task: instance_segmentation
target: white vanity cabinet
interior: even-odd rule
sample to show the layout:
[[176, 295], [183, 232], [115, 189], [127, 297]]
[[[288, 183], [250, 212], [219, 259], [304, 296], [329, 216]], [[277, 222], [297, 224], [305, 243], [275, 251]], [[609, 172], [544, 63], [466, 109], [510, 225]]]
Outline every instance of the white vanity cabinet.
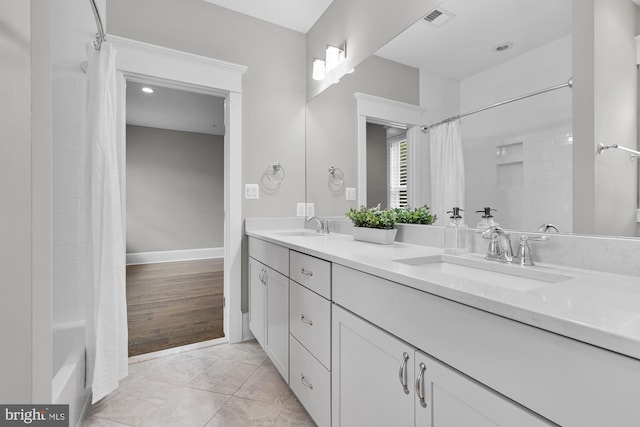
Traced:
[[[640, 405], [636, 402], [640, 392], [640, 364], [637, 360], [436, 296], [432, 294], [333, 263], [332, 271], [332, 292], [333, 302], [378, 328], [429, 355], [419, 355], [414, 358], [416, 375], [420, 373], [421, 357], [426, 366], [425, 402], [432, 403], [425, 416], [420, 405], [416, 405], [418, 426], [535, 426], [558, 425], [565, 427], [626, 427], [640, 424]], [[333, 409], [347, 407], [359, 398], [349, 394], [339, 396], [343, 372], [340, 361], [346, 357], [343, 353], [334, 309], [332, 362], [333, 366]], [[334, 414], [333, 421], [340, 421], [339, 414]], [[471, 424], [466, 418], [478, 416]], [[429, 363], [436, 367], [429, 370]]]
[[331, 303], [329, 299], [331, 292], [331, 263], [293, 250], [290, 253], [290, 341], [290, 385], [295, 394], [319, 427], [329, 427], [331, 423], [331, 313]]
[[248, 262], [249, 305], [249, 328], [260, 345], [265, 348], [266, 323], [266, 285], [265, 276], [267, 273], [266, 266], [253, 258], [249, 257]]
[[284, 379], [289, 383], [289, 280], [287, 276], [289, 263], [288, 249], [261, 240], [249, 238], [249, 325], [250, 329]]
[[415, 381], [415, 427], [457, 427], [462, 426], [485, 427], [548, 427], [552, 425], [526, 409], [449, 367], [416, 350], [414, 359]]
[[333, 360], [332, 415], [333, 427], [363, 425], [369, 426], [428, 427], [543, 427], [552, 425], [524, 408], [421, 352], [404, 342], [334, 304], [333, 311]]
[[414, 394], [413, 385], [414, 371], [414, 348], [382, 331], [369, 323], [334, 304], [332, 312], [333, 320], [332, 335], [333, 339], [332, 346], [333, 375], [332, 388], [332, 427], [366, 426], [371, 427], [414, 427]]
[[[249, 241], [249, 317], [251, 330], [319, 427], [387, 426], [448, 427], [535, 427], [552, 426], [575, 427], [619, 427], [640, 426], [640, 360], [580, 340], [580, 336], [551, 332], [542, 327], [551, 320], [546, 312], [532, 312], [530, 322], [523, 323], [489, 312], [495, 301], [474, 296], [468, 305], [447, 298], [421, 281], [380, 267], [376, 277], [357, 259], [332, 255], [332, 244], [329, 239], [304, 254], [304, 245], [291, 243], [291, 249], [250, 236]], [[345, 239], [337, 238], [335, 247], [344, 253]], [[590, 309], [577, 297], [575, 310]], [[563, 319], [557, 318], [558, 328], [564, 327]], [[279, 242], [266, 233], [267, 240]], [[388, 256], [398, 256], [395, 250]]]

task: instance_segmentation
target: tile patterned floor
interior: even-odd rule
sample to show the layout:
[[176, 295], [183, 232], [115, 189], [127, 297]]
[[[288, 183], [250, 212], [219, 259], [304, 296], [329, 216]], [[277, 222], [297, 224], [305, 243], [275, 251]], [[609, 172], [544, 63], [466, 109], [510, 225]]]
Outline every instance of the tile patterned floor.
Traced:
[[129, 365], [129, 375], [121, 384], [119, 389], [91, 407], [82, 427], [117, 427], [130, 426], [153, 427], [242, 427], [246, 426], [267, 427], [314, 427], [315, 425], [258, 344], [253, 341], [237, 344], [223, 344]]

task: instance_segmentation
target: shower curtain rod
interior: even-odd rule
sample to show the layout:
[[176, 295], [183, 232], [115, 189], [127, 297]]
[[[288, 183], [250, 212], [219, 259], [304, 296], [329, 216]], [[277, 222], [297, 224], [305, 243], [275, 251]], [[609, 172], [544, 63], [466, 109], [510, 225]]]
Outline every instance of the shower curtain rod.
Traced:
[[100, 50], [102, 43], [106, 40], [106, 36], [103, 25], [95, 0], [89, 0], [92, 8], [98, 31], [96, 34], [96, 38], [93, 43], [96, 50]]
[[422, 132], [426, 133], [431, 129], [441, 124], [445, 123], [486, 110], [531, 97], [566, 87], [572, 88], [573, 84], [572, 82], [572, 78], [568, 78], [570, 79], [565, 83], [561, 84], [524, 95], [503, 101], [484, 107], [465, 113], [450, 117], [437, 123], [429, 125], [425, 125], [421, 127]]

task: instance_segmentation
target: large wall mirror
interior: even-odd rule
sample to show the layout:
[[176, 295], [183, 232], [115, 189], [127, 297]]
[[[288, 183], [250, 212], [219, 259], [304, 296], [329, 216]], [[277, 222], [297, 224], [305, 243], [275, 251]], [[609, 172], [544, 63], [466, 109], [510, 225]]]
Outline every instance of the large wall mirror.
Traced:
[[[495, 208], [495, 220], [508, 230], [536, 231], [544, 224], [553, 224], [560, 232], [637, 237], [638, 181], [637, 161], [631, 161], [627, 152], [614, 149], [598, 154], [596, 149], [599, 142], [637, 149], [638, 92], [635, 39], [639, 6], [630, 0], [602, 2], [561, 0], [447, 0], [356, 67], [354, 71], [306, 103], [306, 199], [315, 204], [316, 216], [343, 216], [348, 209], [362, 204], [388, 207], [403, 203], [431, 205], [431, 181], [435, 182], [430, 165], [429, 147], [431, 135], [420, 128], [478, 109], [483, 111], [460, 118], [463, 159], [465, 223], [474, 228], [481, 218], [477, 211], [487, 207]], [[332, 181], [329, 168], [339, 168], [344, 175], [340, 182]], [[523, 99], [484, 110], [485, 107], [519, 97]], [[356, 198], [350, 197], [350, 188], [356, 188]], [[534, 96], [522, 96], [556, 88]], [[573, 88], [567, 84], [573, 76]]]

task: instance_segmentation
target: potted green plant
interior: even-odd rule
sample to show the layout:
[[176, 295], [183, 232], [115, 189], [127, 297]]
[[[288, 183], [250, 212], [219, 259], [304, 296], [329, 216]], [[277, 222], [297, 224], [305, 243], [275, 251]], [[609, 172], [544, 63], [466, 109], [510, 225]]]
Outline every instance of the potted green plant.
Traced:
[[436, 220], [436, 216], [431, 214], [427, 205], [416, 208], [407, 207], [397, 208], [392, 209], [396, 217], [396, 223], [413, 224], [418, 224], [431, 225]]
[[396, 217], [394, 212], [390, 210], [382, 210], [379, 205], [372, 208], [362, 206], [357, 210], [352, 208], [345, 214], [352, 222], [354, 226], [352, 233], [355, 240], [365, 241], [382, 244], [389, 244], [393, 243], [397, 231], [394, 227]]

